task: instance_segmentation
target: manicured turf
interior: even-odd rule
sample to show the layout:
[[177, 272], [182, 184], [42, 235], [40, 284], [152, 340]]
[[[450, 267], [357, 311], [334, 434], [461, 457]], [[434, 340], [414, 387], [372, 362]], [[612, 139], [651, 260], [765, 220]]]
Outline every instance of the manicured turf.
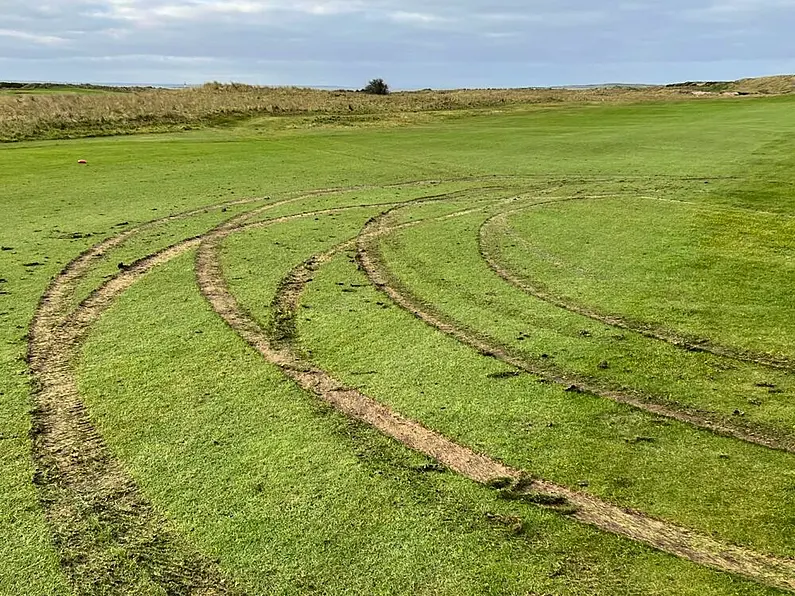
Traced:
[[409, 314], [395, 308], [383, 309], [384, 296], [368, 286], [350, 263], [340, 260], [317, 276], [304, 302], [308, 307], [299, 328], [304, 347], [320, 365], [331, 370], [343, 380], [450, 437], [537, 476], [577, 488], [581, 486], [605, 499], [718, 536], [726, 541], [788, 556], [795, 554], [790, 528], [795, 512], [792, 489], [795, 478], [790, 466], [792, 456], [702, 432], [593, 397], [564, 391], [564, 386], [541, 384], [528, 374], [513, 379], [488, 376], [509, 368], [423, 325]]
[[[523, 196], [517, 203], [555, 196], [619, 195], [612, 199], [538, 208], [510, 218], [511, 232], [539, 250], [520, 254], [502, 232], [494, 237], [513, 268], [584, 304], [661, 324], [747, 349], [789, 354], [790, 219], [776, 215], [741, 215], [740, 208], [791, 216], [794, 212], [791, 136], [795, 127], [792, 100], [774, 98], [624, 106], [566, 106], [463, 117], [398, 127], [284, 129], [263, 123], [184, 134], [0, 145], [0, 207], [5, 215], [0, 235], [0, 325], [0, 536], [0, 594], [60, 594], [70, 592], [31, 480], [30, 395], [24, 359], [27, 327], [46, 284], [68, 261], [97, 241], [154, 218], [247, 197], [278, 201], [313, 189], [360, 187], [347, 193], [302, 199], [261, 216], [413, 199], [475, 187], [474, 194], [394, 212], [393, 223], [444, 215], [484, 199]], [[448, 473], [423, 472], [424, 459], [324, 408], [263, 362], [214, 316], [196, 291], [189, 254], [146, 277], [125, 294], [92, 334], [77, 370], [90, 413], [113, 451], [152, 501], [198, 549], [220, 560], [222, 571], [254, 592], [424, 593], [764, 594], [773, 591], [672, 558], [533, 507], [497, 500], [494, 492]], [[508, 368], [465, 348], [394, 307], [342, 256], [316, 274], [299, 319], [302, 349], [347, 381], [464, 443], [551, 479], [766, 552], [795, 555], [787, 529], [793, 522], [791, 456], [651, 419], [627, 408], [534, 382], [530, 376], [494, 380], [485, 376]], [[381, 244], [388, 267], [418, 295], [446, 314], [530, 358], [553, 354], [554, 365], [611, 386], [626, 386], [717, 413], [772, 432], [793, 433], [792, 375], [742, 363], [726, 368], [716, 356], [690, 353], [561, 311], [511, 287], [489, 270], [477, 253], [477, 230], [490, 213], [515, 206], [503, 204], [491, 211], [420, 224], [388, 236]], [[307, 257], [355, 234], [384, 205], [304, 219], [231, 237], [223, 249], [223, 264], [233, 292], [265, 324], [278, 279]], [[125, 264], [261, 204], [252, 204], [157, 226], [110, 253], [79, 288], [78, 300]], [[688, 303], [704, 299], [730, 308], [659, 308], [669, 279], [690, 279]], [[618, 301], [599, 284], [579, 284], [579, 270], [592, 270], [600, 282], [631, 287]], [[697, 202], [699, 207], [670, 206], [637, 198], [644, 195]], [[566, 265], [561, 270], [536, 257], [542, 248]], [[391, 183], [448, 180], [445, 184], [388, 188]], [[704, 254], [712, 265], [701, 276]]]
[[[191, 255], [153, 274], [124, 297], [101, 324], [84, 352], [83, 385], [96, 422], [138, 481], [181, 530], [253, 593], [518, 594], [529, 592], [576, 594], [597, 588], [608, 594], [764, 594], [764, 589], [582, 527], [556, 515], [496, 498], [496, 493], [447, 473], [435, 472], [427, 460], [317, 404], [259, 358], [211, 313], [194, 286]], [[267, 234], [283, 247], [248, 263], [250, 291], [269, 286], [275, 270], [285, 272], [303, 257], [288, 249], [296, 231], [284, 226]], [[236, 240], [229, 255], [246, 254], [265, 243], [264, 232]], [[255, 303], [267, 302], [268, 290]], [[340, 289], [326, 296], [348, 295]]]
[[613, 313], [657, 327], [670, 328], [683, 335], [707, 338], [734, 348], [795, 358], [795, 306], [791, 297], [795, 294], [795, 219], [790, 215], [649, 200], [624, 198], [586, 202], [574, 202], [519, 212], [509, 218], [510, 226], [497, 241], [508, 266], [565, 300], [588, 306], [600, 312]]
[[[638, 390], [663, 400], [714, 413], [717, 418], [741, 425], [758, 425], [773, 434], [793, 435], [795, 379], [785, 372], [717, 357], [710, 354], [691, 352], [571, 313], [543, 302], [507, 284], [487, 267], [478, 253], [477, 238], [479, 226], [489, 215], [475, 215], [401, 231], [383, 241], [383, 250], [387, 264], [401, 281], [422, 299], [449, 314], [466, 326], [482, 331], [530, 361], [547, 368], [574, 372], [598, 386], [617, 389]], [[735, 415], [737, 409], [744, 415]]]

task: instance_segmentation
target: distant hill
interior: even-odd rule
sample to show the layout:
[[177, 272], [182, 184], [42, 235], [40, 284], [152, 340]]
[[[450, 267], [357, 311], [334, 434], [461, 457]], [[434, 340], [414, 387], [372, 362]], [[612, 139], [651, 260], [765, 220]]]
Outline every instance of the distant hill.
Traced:
[[780, 75], [774, 76], [742, 79], [734, 83], [734, 90], [752, 93], [781, 94], [795, 93], [795, 75]]
[[665, 87], [692, 91], [694, 92], [715, 93], [762, 94], [769, 94], [774, 95], [795, 93], [795, 75], [779, 75], [772, 76], [740, 79], [736, 81], [692, 81], [667, 85]]
[[77, 83], [28, 82], [4, 81], [0, 81], [0, 91], [10, 91], [23, 93], [34, 92], [65, 92], [69, 93], [80, 92], [126, 92], [152, 89], [154, 87], [132, 86], [123, 86]]

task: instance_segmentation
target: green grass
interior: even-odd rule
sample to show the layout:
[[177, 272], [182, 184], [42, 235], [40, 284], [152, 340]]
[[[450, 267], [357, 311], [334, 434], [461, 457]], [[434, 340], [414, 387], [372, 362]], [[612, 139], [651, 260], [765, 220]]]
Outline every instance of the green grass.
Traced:
[[605, 313], [614, 314], [655, 327], [672, 329], [681, 335], [708, 338], [720, 344], [795, 359], [795, 311], [791, 298], [795, 291], [795, 248], [790, 240], [795, 234], [795, 218], [770, 213], [628, 198], [552, 205], [520, 212], [510, 217], [508, 230], [496, 230], [494, 240], [508, 267], [560, 298]]
[[[321, 406], [264, 363], [212, 314], [194, 287], [190, 255], [152, 275], [125, 296], [100, 325], [85, 351], [81, 368], [84, 388], [96, 422], [150, 497], [163, 508], [179, 529], [253, 593], [520, 594], [530, 591], [570, 594], [587, 593], [594, 584], [609, 594], [759, 594], [766, 590], [588, 529], [548, 512], [496, 498], [496, 493], [450, 474], [422, 470], [430, 462]], [[274, 280], [305, 257], [289, 246], [296, 236], [306, 235], [307, 224], [331, 232], [343, 227], [329, 220], [320, 224], [311, 220], [235, 238], [226, 254], [228, 259], [280, 242], [248, 263], [249, 301], [268, 304]], [[119, 337], [136, 337], [119, 349]], [[326, 247], [340, 239], [324, 235]], [[231, 273], [237, 278], [241, 263]]]
[[[629, 594], [633, 593], [770, 594], [752, 583], [714, 573], [594, 531], [537, 508], [495, 500], [493, 493], [450, 474], [419, 473], [423, 459], [319, 406], [244, 347], [197, 296], [187, 256], [140, 281], [98, 325], [80, 363], [80, 386], [108, 444], [160, 511], [233, 578], [261, 593], [358, 592]], [[222, 128], [165, 135], [0, 145], [0, 245], [12, 249], [0, 252], [0, 326], [0, 536], [0, 594], [61, 594], [70, 592], [31, 482], [29, 395], [24, 358], [27, 327], [50, 277], [90, 244], [150, 219], [246, 197], [269, 197], [274, 201], [313, 189], [364, 185], [375, 188], [301, 200], [262, 217], [347, 205], [369, 204], [499, 184], [506, 190], [480, 190], [448, 204], [433, 204], [395, 212], [395, 221], [444, 215], [482, 197], [618, 194], [641, 206], [635, 220], [681, 242], [680, 265], [692, 257], [684, 209], [650, 212], [635, 197], [648, 194], [713, 206], [756, 209], [785, 215], [794, 213], [791, 167], [792, 99], [533, 108], [381, 126], [369, 122], [290, 127], [265, 119]], [[790, 457], [671, 425], [652, 425], [650, 418], [604, 402], [538, 385], [529, 377], [495, 380], [485, 375], [504, 369], [445, 338], [393, 307], [368, 287], [344, 293], [336, 283], [365, 283], [344, 256], [319, 273], [307, 296], [309, 321], [299, 320], [305, 350], [373, 395], [479, 449], [560, 481], [645, 510], [760, 549], [793, 554]], [[742, 408], [749, 423], [792, 432], [792, 377], [744, 365], [726, 370], [710, 355], [685, 354], [631, 334], [615, 342], [615, 331], [535, 302], [495, 277], [477, 256], [476, 235], [485, 213], [407, 228], [383, 244], [389, 265], [414, 291], [451, 316], [531, 357], [554, 352], [556, 365], [610, 384], [632, 386], [724, 414]], [[309, 255], [353, 234], [376, 209], [367, 208], [233, 236], [224, 248], [224, 265], [235, 292], [265, 322], [277, 279]], [[768, 233], [787, 250], [785, 218], [763, 216], [743, 218], [694, 217], [693, 235], [710, 240], [697, 249], [740, 256], [747, 272], [751, 253], [723, 228], [748, 232], [780, 290], [784, 300], [791, 281], [772, 265]], [[765, 335], [747, 333], [747, 320], [715, 330], [712, 320], [738, 321], [729, 311], [700, 324], [707, 336], [787, 350], [785, 311], [760, 304], [760, 293], [712, 284], [718, 296], [748, 300]], [[79, 289], [82, 297], [124, 263], [211, 227], [240, 209], [157, 226], [111, 254]], [[534, 229], [559, 250], [581, 227], [562, 216], [578, 208], [582, 226], [613, 260], [621, 256], [603, 230], [624, 207], [620, 200], [530, 211], [553, 219]], [[384, 188], [399, 181], [482, 178], [428, 187]], [[565, 255], [574, 265], [586, 256], [572, 248]], [[754, 385], [764, 380], [785, 392], [776, 394]], [[639, 234], [625, 243], [628, 249], [643, 244]], [[636, 436], [653, 436], [655, 443], [632, 443]], [[595, 366], [605, 358], [612, 364], [605, 372]], [[518, 517], [526, 531], [513, 536]], [[658, 277], [658, 260], [645, 266]]]
[[351, 385], [449, 437], [537, 476], [577, 489], [585, 482], [589, 491], [622, 506], [641, 510], [728, 541], [787, 556], [795, 555], [795, 544], [788, 529], [795, 519], [795, 475], [791, 469], [791, 455], [700, 432], [682, 424], [670, 422], [592, 396], [564, 392], [565, 387], [541, 384], [531, 375], [496, 380], [488, 375], [509, 368], [431, 329], [399, 308], [383, 308], [384, 296], [366, 285], [366, 279], [346, 260], [340, 259], [317, 275], [307, 295], [299, 329], [303, 348], [311, 351], [313, 359]]
[[[670, 402], [713, 413], [715, 417], [739, 424], [757, 425], [772, 434], [793, 435], [795, 379], [785, 372], [733, 361], [708, 354], [688, 352], [638, 334], [615, 328], [547, 304], [509, 285], [490, 270], [478, 253], [477, 238], [479, 226], [490, 214], [474, 214], [450, 221], [433, 223], [396, 233], [383, 241], [382, 249], [387, 266], [401, 282], [420, 298], [467, 327], [483, 333], [536, 365], [574, 373], [605, 389], [634, 389]], [[744, 412], [744, 416], [734, 416], [735, 409]]]

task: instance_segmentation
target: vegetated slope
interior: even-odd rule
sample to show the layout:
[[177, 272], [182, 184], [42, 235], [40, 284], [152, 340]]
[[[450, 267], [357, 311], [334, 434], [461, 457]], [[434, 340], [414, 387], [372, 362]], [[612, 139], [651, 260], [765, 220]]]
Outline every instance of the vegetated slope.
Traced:
[[182, 130], [227, 122], [254, 116], [333, 115], [351, 119], [354, 126], [356, 116], [475, 109], [502, 108], [531, 104], [544, 105], [563, 103], [611, 102], [622, 103], [693, 99], [693, 89], [698, 93], [712, 90], [775, 93], [790, 92], [781, 85], [774, 87], [750, 80], [735, 84], [684, 84], [680, 86], [589, 88], [577, 89], [476, 89], [400, 92], [382, 96], [343, 90], [334, 91], [289, 87], [257, 87], [245, 85], [209, 83], [197, 88], [171, 89], [123, 88], [124, 93], [106, 93], [104, 88], [74, 87], [85, 93], [51, 93], [59, 88], [36, 87], [23, 94], [0, 93], [0, 142], [34, 139], [51, 139]]
[[723, 93], [749, 95], [753, 94], [772, 95], [783, 95], [795, 92], [795, 75], [777, 75], [762, 77], [746, 78], [735, 81], [692, 81], [667, 85], [667, 88], [698, 93]]
[[778, 94], [790, 94], [795, 92], [795, 76], [791, 75], [780, 75], [774, 76], [742, 79], [733, 83], [731, 87], [732, 90], [740, 92], [775, 95]]

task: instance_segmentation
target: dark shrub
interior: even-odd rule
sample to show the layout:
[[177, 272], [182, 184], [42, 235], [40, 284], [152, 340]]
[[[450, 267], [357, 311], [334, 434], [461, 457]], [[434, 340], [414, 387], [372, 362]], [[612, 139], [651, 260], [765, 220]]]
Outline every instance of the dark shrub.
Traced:
[[370, 81], [366, 87], [361, 90], [365, 93], [377, 95], [385, 95], [389, 94], [389, 88], [385, 81], [381, 78], [377, 78]]

